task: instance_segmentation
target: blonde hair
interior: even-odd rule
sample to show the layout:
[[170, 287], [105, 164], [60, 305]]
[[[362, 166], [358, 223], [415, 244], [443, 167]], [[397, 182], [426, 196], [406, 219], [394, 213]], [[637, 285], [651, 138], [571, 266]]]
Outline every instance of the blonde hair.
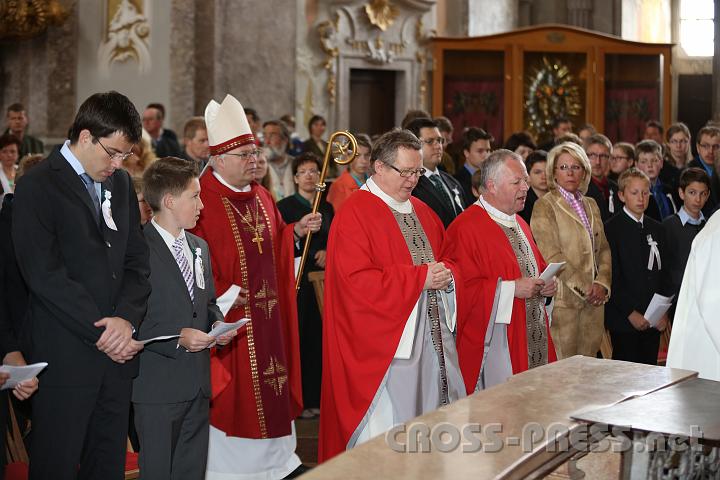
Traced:
[[555, 180], [555, 163], [557, 158], [562, 154], [567, 153], [583, 167], [584, 175], [579, 189], [581, 193], [586, 194], [590, 180], [591, 174], [591, 167], [584, 149], [579, 145], [573, 142], [564, 142], [551, 149], [547, 156], [546, 172], [547, 184], [549, 190], [556, 190], [557, 186]]
[[649, 177], [642, 171], [635, 167], [631, 167], [623, 172], [620, 176], [618, 180], [618, 189], [623, 192], [632, 179], [641, 179], [645, 181], [649, 187], [651, 184]]

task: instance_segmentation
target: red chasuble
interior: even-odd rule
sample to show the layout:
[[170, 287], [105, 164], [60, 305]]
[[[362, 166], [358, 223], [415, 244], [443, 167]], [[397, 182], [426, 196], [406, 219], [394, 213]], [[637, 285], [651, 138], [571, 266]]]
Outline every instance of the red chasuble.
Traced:
[[[457, 303], [458, 307], [457, 328], [457, 348], [460, 366], [468, 394], [473, 394], [477, 382], [484, 350], [484, 341], [493, 303], [498, 277], [505, 281], [512, 281], [522, 276], [517, 259], [505, 233], [481, 206], [473, 205], [460, 214], [448, 229], [442, 256], [455, 263], [463, 280], [457, 284]], [[508, 330], [508, 341], [513, 374], [528, 370], [528, 354], [525, 300], [514, 298], [511, 320]], [[517, 220], [529, 242], [540, 273], [547, 266], [540, 253], [527, 223], [518, 215]], [[547, 315], [545, 315], [548, 343], [548, 362], [557, 360], [550, 333]]]
[[[319, 462], [323, 462], [344, 451], [349, 439], [367, 411], [395, 354], [407, 320], [423, 289], [427, 273], [427, 265], [414, 266], [404, 238], [390, 209], [381, 199], [369, 192], [360, 190], [349, 197], [332, 223], [328, 243], [323, 334], [323, 369], [319, 442]], [[420, 200], [412, 197], [411, 202], [436, 255], [441, 250], [445, 229], [436, 214]]]
[[284, 223], [269, 192], [253, 181], [250, 192], [234, 192], [219, 182], [210, 169], [201, 179], [201, 198], [204, 204], [198, 224], [193, 232], [208, 241], [216, 290], [220, 297], [233, 283], [249, 290], [249, 301], [244, 307], [231, 309], [224, 320], [230, 323], [247, 316], [251, 321], [227, 347], [212, 350], [211, 361], [212, 393], [210, 423], [230, 436], [249, 438], [272, 438], [290, 435], [291, 422], [302, 410], [302, 405], [296, 299], [294, 285], [293, 242], [293, 226]]

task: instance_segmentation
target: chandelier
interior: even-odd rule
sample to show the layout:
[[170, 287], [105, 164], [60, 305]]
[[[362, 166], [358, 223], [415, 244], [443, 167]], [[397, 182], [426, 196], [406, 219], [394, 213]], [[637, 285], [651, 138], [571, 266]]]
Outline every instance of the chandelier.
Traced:
[[49, 26], [57, 26], [62, 25], [69, 15], [68, 10], [60, 4], [59, 0], [2, 0], [0, 4], [0, 40], [21, 39], [28, 39], [39, 35], [45, 32]]

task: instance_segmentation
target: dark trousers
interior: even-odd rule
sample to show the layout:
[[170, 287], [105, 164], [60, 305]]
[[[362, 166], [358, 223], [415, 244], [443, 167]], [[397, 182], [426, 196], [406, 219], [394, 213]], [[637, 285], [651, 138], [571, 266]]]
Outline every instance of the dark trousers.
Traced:
[[8, 399], [9, 391], [0, 391], [0, 480], [4, 479], [5, 464], [7, 463], [6, 458], [6, 434], [9, 424]]
[[613, 360], [621, 360], [652, 365], [656, 365], [658, 355], [660, 339], [660, 332], [652, 327], [644, 331], [622, 332], [610, 332], [613, 350], [612, 356]]
[[45, 385], [33, 395], [33, 432], [31, 444], [32, 460], [30, 466], [30, 480], [86, 480], [120, 480], [124, 478], [131, 385], [131, 379], [112, 378], [106, 376], [100, 385], [84, 387], [61, 387]]
[[140, 444], [139, 463], [141, 480], [203, 480], [205, 476], [209, 438], [209, 399], [199, 393], [192, 401], [169, 404], [157, 404], [133, 403], [135, 414], [135, 422]]

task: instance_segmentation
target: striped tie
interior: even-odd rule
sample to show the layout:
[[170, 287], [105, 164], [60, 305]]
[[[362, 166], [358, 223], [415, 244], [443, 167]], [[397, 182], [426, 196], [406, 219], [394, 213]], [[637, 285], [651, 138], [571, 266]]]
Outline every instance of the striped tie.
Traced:
[[191, 300], [194, 300], [193, 273], [188, 260], [183, 250], [184, 244], [184, 236], [180, 236], [174, 241], [173, 246], [174, 256], [179, 267], [189, 293]]

